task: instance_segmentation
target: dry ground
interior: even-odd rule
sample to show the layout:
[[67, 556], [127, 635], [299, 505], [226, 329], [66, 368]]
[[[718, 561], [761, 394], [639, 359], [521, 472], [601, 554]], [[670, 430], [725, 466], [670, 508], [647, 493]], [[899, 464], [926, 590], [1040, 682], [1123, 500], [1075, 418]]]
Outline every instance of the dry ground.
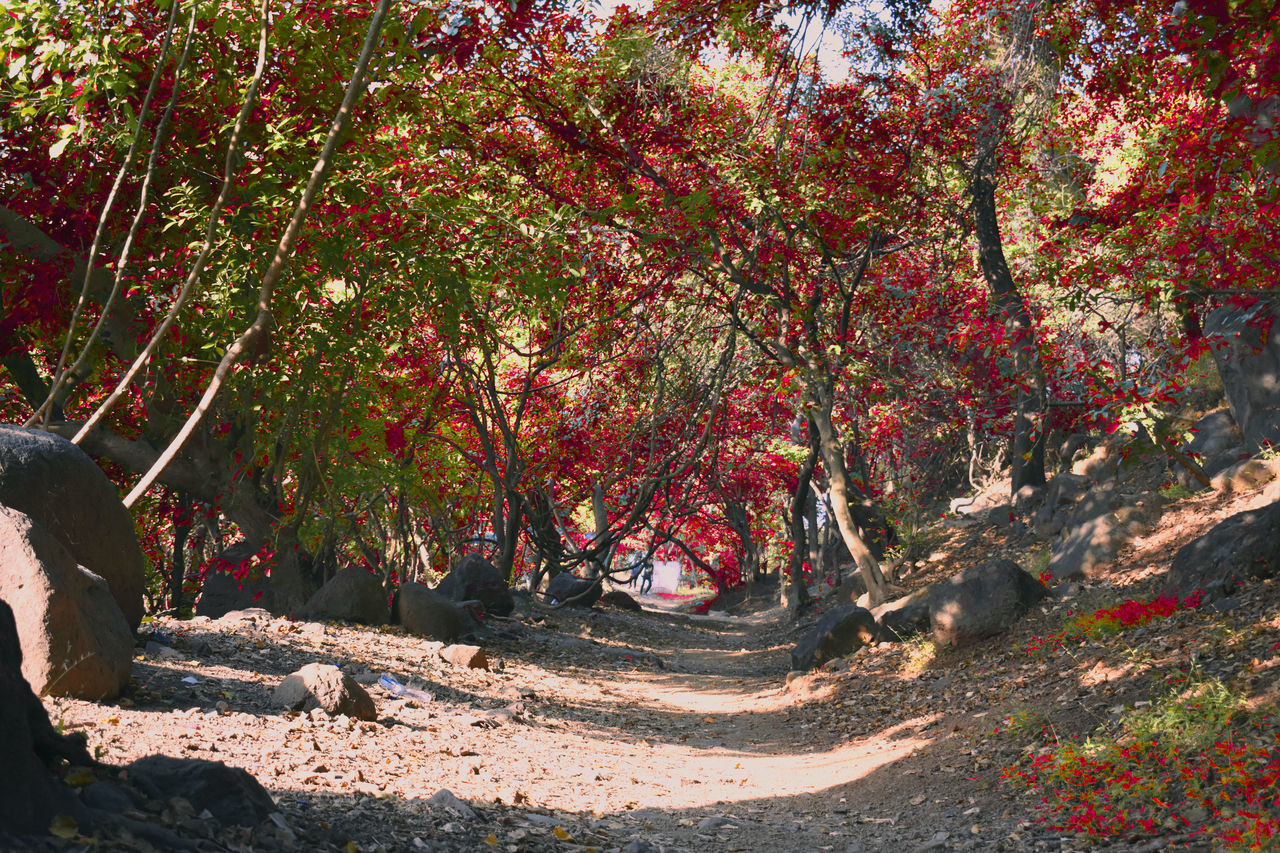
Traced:
[[[788, 651], [801, 635], [771, 600], [758, 597], [727, 617], [560, 611], [493, 623], [485, 640], [490, 670], [459, 668], [439, 658], [440, 646], [392, 629], [292, 622], [254, 613], [220, 620], [157, 620], [149, 629], [176, 651], [138, 654], [132, 696], [111, 704], [46, 699], [52, 718], [86, 734], [108, 763], [122, 763], [153, 752], [218, 760], [249, 770], [277, 799], [283, 819], [247, 833], [212, 826], [181, 803], [139, 818], [166, 823], [210, 849], [730, 851], [985, 850], [1084, 849], [1089, 843], [1049, 832], [1034, 821], [1033, 802], [1000, 779], [1002, 769], [1037, 748], [1043, 733], [1007, 734], [1008, 720], [1039, 719], [1056, 732], [1088, 732], [1150, 694], [1161, 673], [1191, 662], [1264, 700], [1275, 697], [1278, 583], [1256, 584], [1242, 592], [1233, 611], [1183, 613], [1108, 643], [1079, 645], [1047, 658], [1027, 654], [1029, 638], [1058, 632], [1069, 615], [1155, 593], [1174, 550], [1227, 515], [1263, 502], [1260, 492], [1230, 498], [1212, 493], [1173, 504], [1158, 530], [1125, 551], [1108, 573], [1071, 598], [1037, 608], [1012, 632], [976, 647], [936, 654], [922, 642], [867, 649], [787, 685]], [[283, 676], [312, 661], [335, 663], [367, 685], [380, 710], [377, 723], [283, 712], [271, 704], [271, 691]], [[904, 585], [915, 587], [992, 556], [1012, 556], [1027, 565], [1039, 543], [983, 526], [948, 533]], [[433, 694], [430, 700], [397, 699], [376, 683], [384, 672]], [[1149, 850], [1195, 843], [1178, 836], [1121, 840], [1108, 849]], [[103, 838], [104, 848], [148, 849], [144, 839]], [[463, 802], [452, 809], [431, 798], [444, 789]], [[60, 843], [61, 849], [84, 849], [91, 839]]]

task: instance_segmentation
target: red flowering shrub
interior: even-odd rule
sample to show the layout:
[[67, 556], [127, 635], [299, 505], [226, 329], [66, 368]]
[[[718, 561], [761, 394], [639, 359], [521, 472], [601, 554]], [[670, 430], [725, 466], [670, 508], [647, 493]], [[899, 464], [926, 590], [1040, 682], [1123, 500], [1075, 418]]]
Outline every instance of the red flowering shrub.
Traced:
[[1082, 615], [1075, 618], [1060, 633], [1044, 638], [1034, 637], [1028, 642], [1027, 651], [1032, 654], [1054, 652], [1070, 642], [1090, 636], [1106, 635], [1143, 625], [1157, 618], [1167, 618], [1179, 610], [1199, 608], [1203, 599], [1203, 593], [1198, 591], [1182, 599], [1170, 594], [1165, 594], [1146, 601], [1127, 600], [1113, 608], [1101, 608], [1088, 615]]
[[1164, 701], [1146, 712], [1135, 712], [1126, 722], [1127, 733], [1113, 742], [1066, 743], [1020, 767], [1006, 768], [1003, 778], [1026, 786], [1039, 794], [1041, 817], [1053, 830], [1103, 837], [1176, 832], [1207, 840], [1214, 848], [1259, 850], [1272, 849], [1280, 838], [1280, 721], [1269, 715], [1252, 715], [1246, 728], [1232, 709], [1234, 697], [1218, 682], [1208, 682]]

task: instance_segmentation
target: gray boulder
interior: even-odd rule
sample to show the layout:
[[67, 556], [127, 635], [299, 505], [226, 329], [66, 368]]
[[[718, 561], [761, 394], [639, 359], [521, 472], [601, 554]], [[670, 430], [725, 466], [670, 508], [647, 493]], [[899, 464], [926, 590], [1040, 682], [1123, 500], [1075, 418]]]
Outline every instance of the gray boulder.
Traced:
[[1107, 486], [1099, 486], [1088, 491], [1071, 507], [1064, 520], [1063, 526], [1064, 530], [1071, 530], [1108, 513], [1112, 512], [1122, 505], [1122, 499], [1115, 489]]
[[470, 619], [463, 608], [421, 584], [410, 582], [401, 585], [395, 599], [394, 612], [396, 619], [406, 630], [423, 637], [444, 642], [454, 642], [470, 627]]
[[567, 603], [569, 607], [590, 608], [598, 601], [602, 593], [601, 584], [579, 578], [567, 572], [563, 572], [553, 577], [547, 584], [545, 596], [555, 603]]
[[0, 596], [14, 608], [23, 655], [23, 675], [37, 693], [97, 700], [114, 698], [129, 681], [133, 654], [133, 633], [104, 580], [77, 563], [60, 542], [20, 511], [0, 506]]
[[615, 609], [633, 612], [643, 612], [643, 607], [632, 596], [625, 592], [620, 590], [613, 590], [602, 595], [599, 600], [599, 604]]
[[[1182, 446], [1182, 451], [1196, 460], [1207, 475], [1211, 478], [1249, 455], [1244, 446], [1244, 437], [1229, 410], [1224, 408], [1207, 413], [1189, 428], [1190, 440]], [[1170, 460], [1169, 465], [1176, 482], [1191, 491], [1198, 491], [1204, 486], [1182, 465]]]
[[1280, 336], [1273, 327], [1280, 312], [1275, 302], [1260, 300], [1247, 308], [1225, 305], [1211, 312], [1205, 319], [1204, 334], [1209, 340], [1231, 413], [1242, 431], [1247, 449], [1253, 454], [1268, 444], [1280, 444]]
[[1222, 521], [1207, 533], [1179, 549], [1170, 566], [1168, 577], [1170, 590], [1184, 596], [1200, 590], [1210, 602], [1230, 595], [1243, 580], [1274, 577], [1280, 567], [1280, 503], [1274, 503], [1264, 507], [1239, 513]]
[[271, 795], [244, 769], [229, 767], [221, 762], [192, 759], [181, 759], [160, 755], [152, 755], [134, 761], [126, 767], [132, 781], [151, 798], [165, 802], [176, 796], [184, 798], [201, 810], [207, 809], [220, 823], [252, 827], [256, 826], [277, 810]]
[[929, 588], [923, 588], [903, 597], [882, 604], [872, 609], [872, 613], [884, 629], [903, 639], [930, 630]]
[[1024, 615], [1031, 605], [1048, 594], [1046, 587], [1010, 560], [999, 559], [966, 570], [931, 588], [929, 597], [930, 619], [934, 640], [940, 644], [965, 645], [1003, 632]]
[[1137, 518], [1124, 523], [1114, 515], [1107, 514], [1091, 519], [1069, 531], [1052, 548], [1049, 569], [1056, 580], [1081, 580], [1091, 577], [1099, 569], [1115, 559], [1121, 547], [1146, 528]]
[[1055, 580], [1083, 580], [1097, 571], [1098, 567], [1107, 565], [1115, 558], [1125, 540], [1124, 528], [1109, 516], [1104, 515], [1087, 521], [1071, 530], [1053, 544], [1048, 569]]
[[272, 602], [272, 593], [269, 578], [251, 575], [238, 579], [229, 571], [211, 569], [204, 579], [194, 610], [195, 615], [218, 619], [230, 612], [259, 608], [270, 611]]
[[1229, 409], [1217, 409], [1206, 414], [1197, 420], [1188, 431], [1193, 435], [1184, 448], [1185, 452], [1207, 459], [1240, 446], [1244, 441], [1244, 436]]
[[387, 594], [378, 578], [367, 570], [357, 567], [351, 567], [339, 571], [312, 596], [300, 611], [300, 616], [307, 619], [322, 620], [342, 620], [368, 625], [386, 625], [390, 615]]
[[309, 711], [315, 708], [321, 708], [333, 715], [341, 714], [358, 719], [372, 721], [377, 719], [377, 709], [372, 699], [362, 686], [335, 666], [312, 662], [286, 677], [276, 688], [273, 694], [273, 700], [276, 705], [296, 711]]
[[61, 812], [79, 816], [80, 810], [76, 796], [52, 773], [52, 768], [63, 759], [82, 766], [94, 764], [81, 743], [56, 733], [43, 706], [23, 676], [23, 653], [12, 608], [0, 599], [0, 732], [0, 769], [0, 845], [8, 849], [23, 849], [3, 837], [5, 833], [24, 835], [46, 832], [53, 817]]
[[815, 626], [797, 645], [791, 654], [791, 670], [796, 671], [805, 671], [821, 665], [827, 661], [846, 656], [861, 647], [879, 642], [883, 639], [890, 639], [881, 629], [871, 612], [855, 605], [845, 605], [833, 609], [824, 614]]
[[89, 456], [66, 439], [42, 431], [0, 425], [0, 503], [26, 514], [66, 549], [74, 561], [105, 580], [131, 631], [136, 630], [142, 620], [145, 583], [145, 560], [137, 540], [133, 517], [122, 503], [116, 487]]
[[509, 616], [514, 608], [514, 600], [510, 589], [502, 573], [480, 554], [472, 552], [463, 556], [435, 589], [438, 593], [454, 601], [477, 600], [482, 602], [487, 613], [502, 616]]

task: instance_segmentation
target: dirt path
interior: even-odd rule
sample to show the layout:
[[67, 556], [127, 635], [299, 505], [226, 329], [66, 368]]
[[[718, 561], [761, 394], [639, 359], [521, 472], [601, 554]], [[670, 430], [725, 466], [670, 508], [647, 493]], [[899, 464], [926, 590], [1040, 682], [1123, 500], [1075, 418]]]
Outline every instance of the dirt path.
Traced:
[[[1102, 576], [1068, 600], [1046, 601], [999, 638], [931, 657], [928, 642], [870, 647], [787, 684], [788, 652], [801, 634], [773, 607], [722, 618], [605, 611], [536, 613], [492, 623], [482, 640], [489, 669], [459, 667], [441, 658], [442, 645], [390, 629], [276, 620], [264, 611], [246, 611], [219, 619], [159, 620], [145, 628], [153, 644], [134, 661], [134, 690], [113, 704], [46, 699], [51, 716], [69, 730], [82, 731], [107, 763], [122, 764], [151, 753], [216, 760], [248, 770], [274, 796], [281, 815], [247, 833], [201, 818], [199, 803], [147, 801], [130, 818], [164, 826], [207, 850], [456, 851], [660, 851], [1059, 850], [1098, 849], [1098, 840], [1063, 837], [1030, 822], [1033, 804], [1000, 780], [1001, 772], [1062, 736], [1091, 733], [1126, 708], [1148, 703], [1163, 676], [1192, 664], [1211, 674], [1238, 674], [1253, 693], [1280, 696], [1276, 678], [1277, 583], [1258, 584], [1238, 594], [1230, 611], [1181, 613], [1108, 642], [1086, 642], [1049, 655], [1028, 655], [1034, 637], [1058, 632], [1071, 614], [1155, 593], [1175, 548], [1222, 517], [1263, 500], [1247, 496], [1185, 500]], [[283, 711], [271, 699], [281, 678], [311, 662], [335, 664], [367, 686], [379, 709], [376, 723]], [[913, 587], [992, 556], [1025, 556], [1027, 541], [984, 527], [947, 540], [907, 581]], [[1114, 840], [1104, 849], [1138, 851], [1196, 841], [1148, 837]], [[398, 698], [377, 684], [384, 673], [430, 693], [431, 699]], [[136, 838], [96, 838], [105, 849], [152, 850]], [[82, 851], [90, 837], [39, 847]], [[1044, 729], [1016, 731], [1018, 720], [1036, 720]]]
[[[917, 713], [910, 702], [861, 709], [858, 697], [840, 696], [853, 672], [816, 674], [786, 686], [787, 653], [796, 635], [776, 608], [740, 618], [698, 618], [659, 613], [567, 612], [498, 623], [485, 641], [490, 670], [459, 668], [439, 658], [441, 646], [398, 631], [290, 622], [252, 611], [218, 620], [158, 621], [151, 628], [173, 651], [155, 650], [134, 664], [139, 690], [118, 706], [50, 699], [51, 715], [69, 728], [83, 730], [109, 763], [122, 763], [153, 752], [218, 760], [248, 769], [276, 797], [288, 827], [260, 827], [248, 841], [252, 850], [334, 848], [363, 850], [830, 850], [998, 847], [1010, 827], [983, 825], [992, 807], [983, 781], [959, 775], [954, 758], [965, 739], [943, 713]], [[271, 691], [283, 676], [311, 661], [334, 663], [367, 684], [379, 707], [378, 723], [283, 712], [271, 705]], [[394, 697], [375, 683], [384, 672], [428, 691], [434, 698], [420, 702]], [[900, 647], [865, 651], [860, 660], [888, 662], [906, 653]], [[444, 788], [466, 804], [452, 810], [431, 799]]]

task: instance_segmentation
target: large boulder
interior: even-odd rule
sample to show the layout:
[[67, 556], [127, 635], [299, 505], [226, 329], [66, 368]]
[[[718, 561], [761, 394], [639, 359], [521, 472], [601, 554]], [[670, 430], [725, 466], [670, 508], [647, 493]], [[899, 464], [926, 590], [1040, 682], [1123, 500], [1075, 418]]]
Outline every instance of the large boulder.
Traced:
[[273, 693], [273, 701], [279, 706], [296, 711], [309, 711], [316, 708], [321, 708], [333, 716], [341, 714], [370, 722], [377, 719], [377, 709], [372, 699], [362, 686], [335, 666], [311, 662], [282, 680]]
[[482, 602], [487, 613], [499, 616], [509, 616], [515, 607], [511, 591], [503, 574], [480, 554], [472, 552], [463, 556], [435, 589], [438, 593], [454, 601], [477, 600]]
[[643, 607], [632, 596], [625, 592], [620, 590], [613, 590], [600, 596], [599, 603], [607, 607], [615, 609], [633, 612], [643, 612]]
[[43, 706], [23, 676], [23, 653], [12, 608], [0, 599], [0, 732], [0, 769], [0, 845], [8, 849], [21, 849], [3, 839], [4, 834], [25, 835], [46, 832], [53, 817], [65, 813], [76, 815], [79, 809], [75, 795], [56, 777], [51, 768], [62, 758], [85, 767], [93, 764], [81, 743], [56, 733]]
[[181, 759], [160, 755], [151, 755], [134, 761], [126, 767], [131, 781], [153, 799], [167, 801], [174, 797], [183, 797], [199, 809], [208, 811], [221, 823], [252, 827], [256, 826], [277, 810], [271, 795], [245, 770], [228, 766], [221, 762], [193, 759]]
[[1231, 516], [1218, 524], [1207, 533], [1180, 548], [1170, 566], [1168, 577], [1170, 589], [1182, 596], [1201, 590], [1209, 601], [1230, 595], [1242, 580], [1274, 577], [1280, 567], [1280, 502]]
[[378, 578], [367, 570], [357, 567], [351, 567], [339, 571], [312, 596], [300, 611], [300, 617], [316, 620], [341, 620], [376, 626], [386, 624], [390, 615], [387, 594]]
[[1256, 452], [1268, 444], [1280, 444], [1280, 336], [1273, 327], [1280, 312], [1277, 302], [1261, 300], [1246, 308], [1225, 305], [1211, 312], [1205, 319], [1204, 336], [1209, 340], [1231, 413], [1242, 431], [1248, 451]]
[[934, 640], [940, 644], [965, 645], [1003, 632], [1024, 615], [1031, 605], [1048, 594], [1046, 587], [1011, 560], [999, 559], [966, 570], [932, 587], [929, 597], [930, 617]]
[[205, 577], [195, 607], [195, 615], [217, 619], [231, 612], [256, 608], [260, 608], [270, 611], [273, 597], [269, 578], [250, 574], [240, 579], [230, 572], [212, 569]]
[[[1244, 438], [1229, 409], [1223, 408], [1208, 412], [1187, 429], [1191, 437], [1182, 447], [1182, 451], [1196, 460], [1204, 472], [1211, 478], [1249, 455], [1244, 446]], [[1186, 467], [1170, 459], [1169, 465], [1176, 482], [1193, 492], [1204, 487]]]
[[797, 645], [791, 654], [791, 667], [793, 671], [806, 671], [834, 659], [846, 656], [864, 645], [870, 645], [888, 638], [882, 631], [871, 612], [855, 605], [844, 605], [833, 609], [824, 614], [815, 626]]
[[0, 505], [0, 596], [14, 608], [23, 655], [23, 674], [36, 692], [95, 700], [114, 698], [129, 681], [133, 651], [133, 633], [104, 580], [78, 564], [62, 544], [25, 514]]
[[900, 598], [882, 604], [872, 609], [872, 613], [883, 628], [900, 638], [904, 638], [925, 632], [930, 629], [930, 617], [929, 604], [930, 588], [922, 588]]
[[1206, 459], [1210, 459], [1225, 451], [1239, 447], [1244, 441], [1244, 436], [1229, 409], [1224, 408], [1208, 412], [1197, 420], [1188, 431], [1192, 436], [1183, 449], [1187, 453]]
[[410, 632], [431, 639], [446, 642], [453, 642], [470, 628], [471, 621], [466, 612], [462, 607], [421, 584], [410, 582], [401, 585], [395, 599], [394, 610], [395, 620]]
[[545, 595], [551, 602], [579, 608], [591, 608], [603, 594], [600, 582], [581, 579], [567, 572], [563, 572], [552, 577], [547, 585]]
[[1092, 577], [1102, 568], [1115, 559], [1121, 547], [1146, 528], [1137, 517], [1123, 523], [1116, 515], [1108, 514], [1093, 518], [1073, 528], [1052, 546], [1049, 570], [1056, 580], [1080, 580]]
[[0, 424], [0, 503], [26, 514], [64, 547], [77, 563], [105, 580], [131, 631], [136, 630], [142, 620], [145, 583], [145, 561], [137, 539], [133, 517], [121, 501], [117, 489], [88, 455], [70, 441], [46, 432]]

